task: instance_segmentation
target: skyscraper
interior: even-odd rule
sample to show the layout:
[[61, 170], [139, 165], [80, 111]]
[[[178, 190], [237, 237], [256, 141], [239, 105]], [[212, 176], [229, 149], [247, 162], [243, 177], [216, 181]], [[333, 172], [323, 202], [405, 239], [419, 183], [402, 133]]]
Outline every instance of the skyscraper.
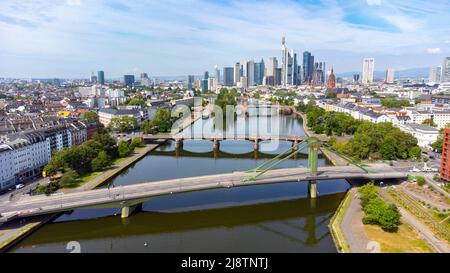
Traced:
[[253, 60], [251, 60], [246, 62], [246, 72], [245, 77], [247, 77], [247, 82], [248, 80], [247, 86], [254, 86], [255, 84], [255, 64]]
[[446, 57], [444, 60], [443, 66], [442, 67], [442, 71], [441, 82], [450, 82], [450, 57]]
[[221, 81], [220, 71], [217, 65], [215, 66], [215, 70], [217, 83], [218, 85]]
[[104, 85], [105, 83], [104, 71], [98, 71], [97, 80], [99, 84]]
[[188, 80], [187, 87], [189, 90], [193, 89], [194, 85], [195, 79], [194, 75], [188, 75]]
[[241, 67], [239, 62], [237, 62], [236, 64], [235, 62], [234, 69], [234, 85], [237, 85], [238, 82], [240, 82], [241, 72], [240, 74], [240, 69]]
[[124, 75], [124, 85], [127, 87], [132, 87], [135, 82], [135, 76], [133, 75]]
[[223, 70], [223, 84], [226, 86], [233, 86], [234, 84], [234, 71], [233, 67], [224, 67]]
[[386, 72], [386, 77], [385, 81], [390, 84], [394, 83], [395, 71], [393, 68], [388, 68]]
[[254, 67], [255, 77], [254, 75], [255, 81], [255, 85], [261, 85], [263, 84], [263, 80], [265, 72], [265, 68], [264, 61], [262, 58], [260, 63], [255, 63], [255, 69]]
[[281, 68], [277, 68], [276, 71], [274, 79], [275, 81], [274, 85], [277, 86], [281, 85], [282, 84], [281, 80], [282, 76], [282, 70]]
[[306, 51], [303, 54], [303, 82], [309, 83], [311, 81], [314, 68], [313, 63], [314, 65], [314, 56], [312, 56], [310, 52]]
[[434, 84], [439, 83], [441, 82], [441, 78], [442, 68], [441, 66], [433, 66], [430, 68], [428, 81], [430, 84]]
[[96, 84], [98, 80], [97, 77], [94, 72], [92, 72], [90, 77], [90, 81], [91, 83]]
[[294, 68], [294, 62], [293, 58], [295, 53], [294, 50], [289, 50], [286, 44], [286, 41], [284, 36], [282, 39], [282, 56], [281, 79], [281, 83], [283, 86], [292, 85], [293, 83], [293, 73], [295, 69]]
[[365, 84], [369, 84], [373, 82], [374, 72], [374, 58], [364, 58], [363, 61], [362, 79], [362, 83]]

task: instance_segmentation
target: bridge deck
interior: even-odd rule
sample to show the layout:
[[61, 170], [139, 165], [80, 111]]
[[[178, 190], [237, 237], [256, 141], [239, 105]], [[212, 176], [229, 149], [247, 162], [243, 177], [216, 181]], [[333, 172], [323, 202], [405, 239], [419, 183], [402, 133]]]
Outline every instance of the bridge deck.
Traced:
[[[252, 176], [252, 174], [241, 172], [236, 172], [229, 174], [224, 174], [185, 178], [158, 181], [118, 187], [110, 189], [101, 189], [83, 192], [45, 196], [26, 197], [16, 201], [0, 204], [0, 213], [4, 216], [17, 216], [22, 217], [45, 214], [62, 211], [65, 211], [77, 208], [99, 206], [105, 205], [113, 207], [127, 206], [137, 200], [144, 200], [152, 197], [194, 191], [222, 188], [226, 188], [298, 181], [360, 178], [365, 179], [379, 179], [402, 178], [408, 177], [406, 173], [398, 172], [391, 168], [384, 166], [373, 165], [369, 167], [375, 173], [366, 173], [357, 167], [353, 166], [333, 167], [335, 166], [323, 167], [319, 167], [317, 174], [311, 174], [307, 168], [290, 168], [271, 170], [260, 176], [256, 181], [250, 182], [243, 182], [244, 179]], [[5, 221], [6, 217], [2, 217], [0, 220]]]
[[165, 134], [157, 134], [153, 135], [147, 134], [143, 134], [142, 137], [149, 140], [167, 139], [182, 140], [188, 139], [211, 140], [269, 140], [292, 141], [301, 141], [307, 138], [296, 135], [283, 135], [279, 136], [269, 135], [245, 134], [229, 134], [225, 133], [209, 134], [191, 134], [188, 132], [184, 133], [172, 134], [169, 133]]

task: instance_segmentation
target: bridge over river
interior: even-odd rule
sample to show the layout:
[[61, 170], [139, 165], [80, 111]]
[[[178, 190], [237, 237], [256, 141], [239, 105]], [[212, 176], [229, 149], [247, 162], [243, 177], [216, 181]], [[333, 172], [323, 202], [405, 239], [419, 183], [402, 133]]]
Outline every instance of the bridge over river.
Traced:
[[49, 196], [41, 196], [25, 197], [19, 200], [7, 202], [0, 204], [0, 222], [6, 222], [15, 218], [26, 217], [73, 210], [77, 208], [114, 207], [122, 208], [122, 218], [128, 217], [134, 209], [150, 198], [165, 195], [222, 188], [228, 188], [266, 184], [307, 181], [314, 182], [320, 180], [345, 179], [365, 179], [370, 180], [399, 179], [407, 177], [407, 173], [400, 172], [385, 164], [369, 164], [365, 167], [371, 171], [369, 173], [356, 166], [328, 166], [315, 168], [313, 172], [308, 168], [295, 168], [271, 169], [258, 174], [258, 179], [252, 179], [254, 174], [247, 172], [237, 172], [215, 175], [202, 176], [149, 182], [112, 188], [65, 194], [60, 193]]

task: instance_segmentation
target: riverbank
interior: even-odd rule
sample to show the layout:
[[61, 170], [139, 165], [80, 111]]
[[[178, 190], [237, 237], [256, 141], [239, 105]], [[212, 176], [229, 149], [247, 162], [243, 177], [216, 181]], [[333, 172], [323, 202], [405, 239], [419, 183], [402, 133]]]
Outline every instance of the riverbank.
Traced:
[[[36, 217], [31, 220], [27, 219], [18, 219], [2, 225], [0, 225], [0, 252], [4, 252], [42, 226], [52, 221], [61, 215], [61, 213], [37, 217]], [[127, 159], [119, 161], [116, 165], [108, 169], [108, 170], [92, 177], [88, 176], [91, 179], [74, 189], [65, 190], [66, 192], [83, 191], [91, 190], [100, 187], [118, 175], [152, 151], [166, 141], [161, 141], [160, 143], [152, 144], [148, 144], [143, 148], [138, 148], [133, 155]], [[190, 119], [185, 119], [181, 121], [178, 131], [182, 131], [201, 118], [201, 113], [194, 112]]]
[[[15, 244], [42, 226], [52, 221], [62, 214], [58, 213], [55, 214], [32, 218], [31, 220], [27, 219], [18, 219], [0, 226], [0, 252], [4, 252], [6, 251]], [[65, 190], [64, 192], [85, 191], [94, 189], [103, 185], [118, 175], [162, 144], [162, 142], [155, 144], [148, 144], [143, 148], [136, 151], [132, 156], [112, 167], [106, 171], [101, 173], [88, 182], [74, 189]]]

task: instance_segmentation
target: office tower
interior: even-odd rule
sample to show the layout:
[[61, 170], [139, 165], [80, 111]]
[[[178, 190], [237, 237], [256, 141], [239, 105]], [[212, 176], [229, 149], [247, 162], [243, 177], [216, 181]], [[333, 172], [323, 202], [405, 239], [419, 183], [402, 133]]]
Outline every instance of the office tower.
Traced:
[[429, 77], [428, 81], [430, 84], [434, 84], [439, 83], [441, 82], [441, 78], [442, 68], [441, 66], [433, 66], [432, 68], [431, 66], [429, 73]]
[[124, 75], [124, 85], [127, 87], [132, 87], [135, 82], [135, 76], [133, 75]]
[[98, 71], [97, 76], [98, 76], [97, 79], [99, 84], [104, 85], [105, 83], [104, 71]]
[[293, 59], [295, 53], [294, 50], [289, 50], [286, 44], [286, 41], [284, 36], [282, 39], [282, 61], [281, 74], [282, 72], [281, 79], [281, 83], [283, 86], [292, 85], [293, 83], [293, 71], [294, 73], [293, 64], [294, 60]]
[[234, 84], [234, 68], [232, 67], [224, 67], [223, 70], [223, 84], [226, 86], [233, 86]]
[[393, 68], [388, 68], [386, 72], [386, 80], [385, 78], [386, 83], [390, 84], [394, 83], [395, 71]]
[[204, 75], [204, 79], [208, 79], [209, 77], [209, 72], [207, 71], [205, 71]]
[[353, 81], [356, 83], [358, 83], [360, 79], [360, 75], [358, 74], [354, 74], [353, 77]]
[[221, 81], [221, 78], [220, 71], [217, 65], [215, 67], [215, 71], [217, 83], [218, 85]]
[[298, 71], [297, 66], [298, 68], [297, 59], [297, 55], [294, 50], [291, 50], [292, 62], [291, 69], [290, 67], [291, 75], [291, 85], [298, 85]]
[[369, 84], [373, 82], [374, 72], [374, 58], [364, 58], [363, 61], [362, 79], [362, 83], [365, 84]]
[[213, 91], [215, 91], [217, 89], [217, 85], [218, 83], [216, 78], [212, 77], [211, 76], [208, 80], [208, 90]]
[[254, 77], [255, 81], [255, 85], [261, 85], [263, 84], [263, 80], [265, 72], [265, 68], [264, 61], [262, 58], [260, 63], [255, 63], [255, 67], [254, 70], [255, 74]]
[[90, 77], [90, 81], [91, 83], [96, 84], [97, 82], [98, 81], [97, 76], [95, 76], [94, 72], [92, 72]]
[[203, 92], [207, 92], [208, 90], [208, 78], [204, 78], [206, 79], [202, 79], [201, 84], [202, 93]]
[[328, 78], [326, 77], [328, 76], [326, 72], [326, 63], [324, 62], [322, 62], [323, 79], [323, 83], [327, 83]]
[[333, 69], [332, 67], [330, 75], [328, 76], [327, 83], [327, 88], [331, 89], [335, 89], [336, 87], [336, 80]]
[[141, 73], [140, 76], [141, 82], [143, 79], [147, 79], [148, 78], [148, 74], [146, 73]]
[[240, 80], [240, 87], [243, 88], [247, 88], [248, 86], [248, 81], [247, 77], [243, 76], [242, 76]]
[[274, 85], [277, 86], [281, 85], [282, 75], [282, 70], [281, 68], [277, 68], [276, 71], [275, 77], [275, 81]]
[[303, 54], [303, 82], [309, 83], [311, 81], [314, 70], [314, 56], [312, 56], [310, 52], [306, 51]]
[[234, 76], [233, 81], [234, 79], [234, 85], [237, 85], [238, 82], [240, 82], [240, 78], [241, 76], [240, 71], [240, 67], [241, 67], [239, 62], [237, 62], [236, 64], [235, 62], [234, 69]]
[[193, 89], [194, 85], [195, 79], [194, 75], [188, 75], [188, 80], [187, 87], [189, 90]]
[[251, 60], [246, 62], [246, 72], [245, 77], [247, 77], [247, 82], [248, 80], [247, 86], [254, 86], [255, 84], [255, 64], [253, 60]]
[[446, 57], [444, 60], [443, 66], [442, 67], [442, 71], [441, 82], [450, 82], [450, 57]]
[[302, 66], [298, 65], [297, 68], [297, 85], [301, 85], [302, 81], [303, 81], [302, 76], [303, 75], [302, 72]]

